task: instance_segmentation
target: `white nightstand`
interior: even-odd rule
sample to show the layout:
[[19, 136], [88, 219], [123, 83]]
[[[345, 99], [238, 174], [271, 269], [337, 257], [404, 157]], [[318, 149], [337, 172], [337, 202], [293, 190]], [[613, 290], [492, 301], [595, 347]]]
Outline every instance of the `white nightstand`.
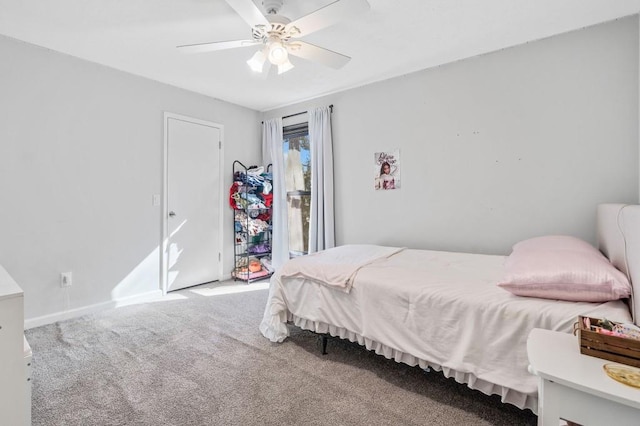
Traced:
[[540, 378], [539, 391], [538, 424], [545, 426], [558, 426], [560, 417], [587, 426], [595, 425], [612, 426], [640, 426], [640, 389], [631, 387], [618, 382], [608, 376], [601, 366], [613, 362], [580, 354], [577, 337], [569, 334], [534, 328], [527, 339], [527, 348], [530, 365], [529, 370]]

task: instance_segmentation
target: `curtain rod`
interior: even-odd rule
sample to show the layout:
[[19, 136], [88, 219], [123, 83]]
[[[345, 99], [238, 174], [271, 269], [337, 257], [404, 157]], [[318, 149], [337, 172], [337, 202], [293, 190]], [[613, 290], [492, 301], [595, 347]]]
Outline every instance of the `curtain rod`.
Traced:
[[[301, 112], [285, 116], [282, 117], [282, 119], [290, 118], [293, 117], [304, 114], [308, 113], [308, 111], [303, 111]], [[331, 113], [333, 110], [333, 105], [330, 105], [329, 107]]]
[[[308, 113], [308, 111], [303, 111], [301, 112], [285, 116], [282, 117], [282, 119], [290, 118], [293, 117], [304, 114]], [[332, 114], [333, 110], [333, 104], [329, 105], [330, 111]], [[264, 123], [264, 121], [261, 122]]]

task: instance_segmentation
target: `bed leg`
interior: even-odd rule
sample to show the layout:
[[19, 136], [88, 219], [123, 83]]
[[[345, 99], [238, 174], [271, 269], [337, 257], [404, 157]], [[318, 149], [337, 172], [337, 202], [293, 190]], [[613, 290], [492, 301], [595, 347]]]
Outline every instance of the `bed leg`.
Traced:
[[326, 352], [328, 338], [326, 334], [325, 334], [323, 335], [322, 336], [322, 354], [325, 355], [327, 354], [327, 350]]

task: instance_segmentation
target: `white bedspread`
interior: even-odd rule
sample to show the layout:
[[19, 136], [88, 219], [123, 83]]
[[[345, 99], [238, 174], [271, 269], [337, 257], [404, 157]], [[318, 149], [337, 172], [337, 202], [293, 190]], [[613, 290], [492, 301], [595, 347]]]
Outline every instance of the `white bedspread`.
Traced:
[[387, 247], [372, 245], [344, 245], [308, 255], [292, 259], [283, 266], [280, 272], [281, 278], [304, 278], [325, 285], [336, 288], [348, 293], [351, 288], [354, 277], [361, 268], [374, 262], [385, 259], [405, 249], [402, 248]]
[[568, 302], [518, 297], [496, 286], [503, 273], [504, 256], [479, 255], [407, 249], [358, 269], [350, 294], [319, 284], [305, 278], [284, 278], [278, 273], [272, 277], [268, 301], [260, 328], [264, 336], [275, 342], [281, 342], [288, 336], [287, 321], [292, 321], [299, 327], [356, 341], [379, 354], [399, 362], [442, 370], [445, 375], [487, 394], [499, 394], [505, 402], [537, 412], [537, 379], [527, 371], [526, 339], [531, 329], [540, 328], [570, 332], [579, 314], [621, 321], [630, 321], [629, 310], [622, 301], [595, 303]]

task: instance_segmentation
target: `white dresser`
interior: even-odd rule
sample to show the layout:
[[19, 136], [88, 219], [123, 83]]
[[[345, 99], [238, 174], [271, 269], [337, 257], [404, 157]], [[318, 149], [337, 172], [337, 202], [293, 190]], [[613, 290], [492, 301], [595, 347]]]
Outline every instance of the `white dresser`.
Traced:
[[4, 268], [0, 266], [0, 413], [4, 425], [30, 425], [31, 421], [30, 381], [31, 355], [31, 350], [24, 336], [24, 302], [22, 290], [9, 275]]

